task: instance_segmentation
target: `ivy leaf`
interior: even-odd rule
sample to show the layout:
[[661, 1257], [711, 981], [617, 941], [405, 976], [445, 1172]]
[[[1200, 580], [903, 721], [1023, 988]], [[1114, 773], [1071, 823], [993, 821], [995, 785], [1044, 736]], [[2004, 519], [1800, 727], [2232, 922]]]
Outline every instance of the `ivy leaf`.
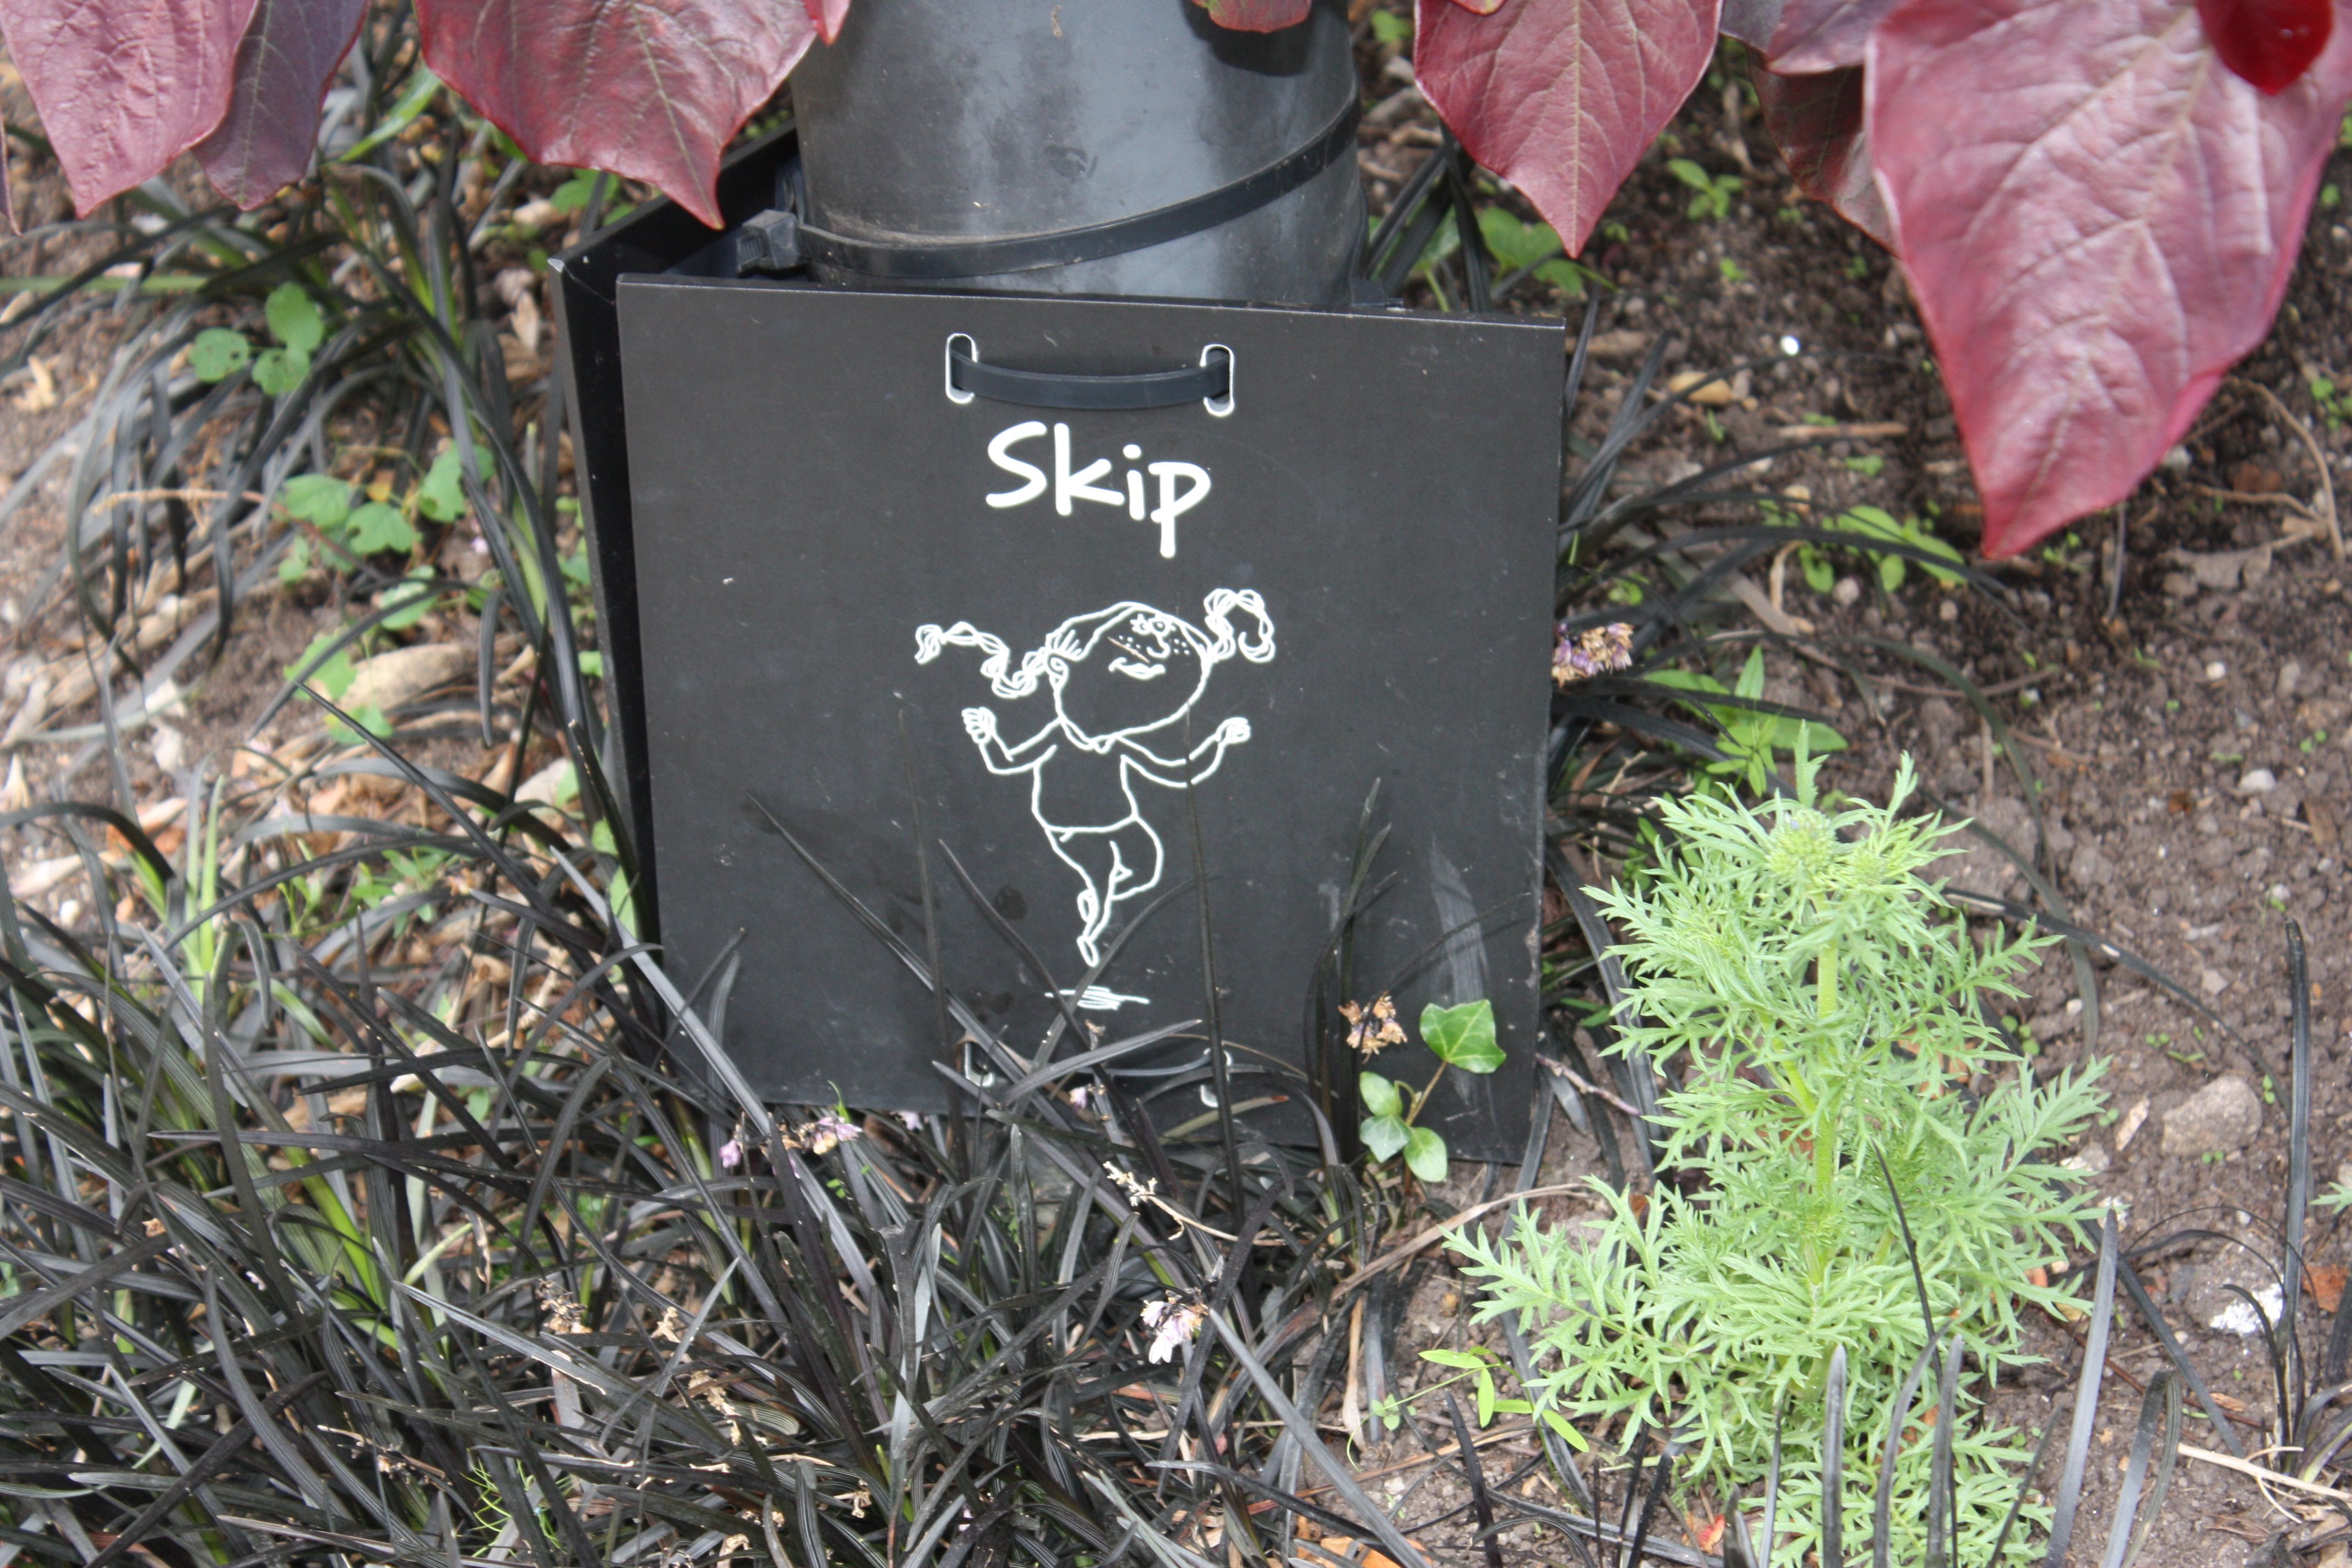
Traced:
[[269, 396], [282, 396], [297, 389], [310, 372], [310, 361], [307, 353], [290, 348], [271, 348], [262, 352], [253, 360], [253, 377], [255, 385]]
[[1407, 1146], [1412, 1131], [1400, 1118], [1391, 1115], [1366, 1118], [1360, 1126], [1360, 1137], [1375, 1162], [1383, 1162], [1392, 1157]]
[[306, 357], [317, 349], [324, 336], [324, 319], [318, 306], [298, 284], [285, 283], [273, 289], [265, 302], [265, 318], [273, 335], [287, 348]]
[[305, 684], [314, 688], [331, 700], [340, 700], [356, 677], [349, 646], [339, 649], [322, 664], [314, 668], [309, 668], [325, 646], [340, 636], [341, 632], [326, 632], [316, 637], [301, 657], [285, 669], [285, 678], [290, 681], [299, 677]]
[[375, 605], [386, 613], [379, 625], [387, 631], [404, 630], [417, 624], [433, 607], [437, 598], [428, 587], [432, 574], [429, 568], [416, 568], [400, 582], [386, 589], [376, 596]]
[[236, 49], [228, 106], [216, 127], [197, 145], [196, 153], [213, 185], [242, 209], [251, 210], [307, 173], [314, 152], [323, 94], [355, 38], [365, 8], [364, 0], [258, 0]]
[[384, 502], [368, 502], [351, 513], [347, 521], [342, 542], [354, 555], [366, 556], [388, 551], [406, 552], [415, 549], [420, 536], [399, 509]]
[[228, 109], [236, 48], [255, 8], [254, 0], [152, 0], [143, 4], [59, 4], [53, 0], [0, 0], [0, 29], [66, 175], [79, 215], [87, 216], [106, 200], [147, 180], [215, 130]]
[[1948, 385], [1985, 508], [1983, 554], [2011, 556], [2080, 516], [2124, 499], [2189, 427], [2232, 363], [2260, 342], [2282, 297], [2318, 182], [2352, 92], [2352, 41], [2339, 29], [2308, 74], [2274, 97], [2221, 68], [2191, 5], [2168, 0], [1973, 0], [1899, 7], [1872, 35], [1868, 130], [1896, 242]]
[[1472, 1074], [1490, 1074], [1504, 1064], [1505, 1055], [1498, 1047], [1492, 1005], [1487, 999], [1481, 999], [1447, 1007], [1426, 1005], [1419, 1020], [1423, 1041], [1436, 1057], [1450, 1066]]
[[1416, 0], [1415, 80], [1475, 159], [1526, 193], [1574, 255], [1580, 253], [1615, 191], [1703, 76], [1714, 55], [1719, 0], [1516, 0], [1483, 16], [1451, 0]]
[[1368, 1071], [1360, 1073], [1360, 1100], [1364, 1109], [1374, 1117], [1396, 1118], [1402, 1116], [1402, 1110], [1399, 1091], [1392, 1081], [1380, 1075]]
[[1752, 62], [1751, 78], [1767, 132], [1782, 154], [1799, 187], [1884, 245], [1890, 243], [1891, 227], [1869, 159], [1869, 143], [1864, 126], [1864, 72], [1858, 67], [1814, 74], [1789, 75]]
[[1446, 1146], [1441, 1135], [1430, 1129], [1416, 1126], [1409, 1129], [1404, 1152], [1404, 1163], [1412, 1174], [1424, 1183], [1434, 1184], [1443, 1182], [1448, 1174], [1448, 1159]]
[[427, 518], [439, 522], [454, 521], [465, 513], [466, 500], [462, 486], [461, 460], [457, 453], [453, 448], [437, 456], [414, 493], [418, 511]]
[[715, 184], [720, 155], [736, 131], [768, 100], [818, 34], [804, 4], [742, 4], [738, 0], [417, 0], [425, 63], [519, 144], [534, 162], [603, 169], [655, 184], [709, 226], [721, 226]]
[[323, 474], [306, 474], [289, 479], [278, 491], [278, 503], [292, 516], [310, 522], [324, 531], [331, 532], [341, 528], [349, 514], [352, 490], [350, 482]]
[[190, 345], [189, 367], [199, 379], [207, 383], [217, 383], [244, 368], [252, 359], [250, 345], [242, 334], [227, 328], [211, 328], [198, 333]]

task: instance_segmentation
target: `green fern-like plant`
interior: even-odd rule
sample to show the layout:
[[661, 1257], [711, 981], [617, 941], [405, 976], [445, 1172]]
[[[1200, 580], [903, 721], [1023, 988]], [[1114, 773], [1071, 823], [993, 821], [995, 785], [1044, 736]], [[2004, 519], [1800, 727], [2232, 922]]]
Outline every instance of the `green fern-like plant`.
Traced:
[[[1889, 1421], [1925, 1432], [1932, 1390], [1906, 1413], [1892, 1405], [1928, 1338], [1902, 1222], [1907, 1220], [1937, 1339], [1958, 1332], [1986, 1368], [2021, 1364], [2021, 1306], [2074, 1307], [2066, 1289], [2033, 1283], [2092, 1220], [2092, 1206], [2052, 1160], [2100, 1110], [2099, 1065], [2039, 1085], [2021, 1071], [1978, 1096], [1969, 1085], [2019, 1062], [1980, 1008], [1981, 996], [2017, 994], [2013, 978], [2053, 937], [1996, 932], [1973, 942], [1961, 917], [1921, 875], [1955, 827], [1896, 815], [1915, 779], [1906, 756], [1888, 805], [1822, 806], [1801, 753], [1798, 795], [1751, 808], [1710, 794], [1664, 804], [1659, 858], [1646, 876], [1594, 896], [1620, 927], [1630, 1018], [1616, 1048], [1679, 1072], [1679, 1087], [1663, 1096], [1661, 1171], [1679, 1178], [1637, 1198], [1596, 1183], [1609, 1205], [1599, 1225], [1549, 1229], [1524, 1216], [1500, 1242], [1468, 1235], [1457, 1245], [1486, 1288], [1483, 1315], [1516, 1314], [1539, 1347], [1538, 1405], [1588, 1424], [1620, 1417], [1669, 1432], [1688, 1450], [1684, 1473], [1733, 1493], [1765, 1473], [1778, 1424], [1787, 1455], [1776, 1561], [1799, 1562], [1817, 1535], [1824, 1381], [1835, 1348], [1848, 1354], [1847, 1517], [1868, 1519]], [[2024, 1453], [2015, 1435], [1963, 1426], [1956, 1447], [1956, 1498], [1966, 1561], [1989, 1552]], [[1906, 1447], [1896, 1466], [1896, 1540], [1921, 1528], [1927, 1471], [1925, 1437]]]

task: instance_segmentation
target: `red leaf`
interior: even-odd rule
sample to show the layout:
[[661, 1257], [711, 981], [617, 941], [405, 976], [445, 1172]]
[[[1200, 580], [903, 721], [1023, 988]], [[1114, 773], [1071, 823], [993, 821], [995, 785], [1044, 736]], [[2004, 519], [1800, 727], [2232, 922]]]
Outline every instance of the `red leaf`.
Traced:
[[1775, 69], [1793, 73], [1820, 73], [1861, 64], [1870, 33], [1898, 0], [1786, 0], [1766, 55]]
[[1750, 73], [1766, 128], [1803, 193], [1832, 206], [1838, 214], [1884, 245], [1892, 243], [1888, 216], [1870, 163], [1864, 120], [1864, 72], [1858, 67], [1816, 74], [1783, 75], [1756, 64]]
[[212, 184], [241, 208], [250, 210], [306, 173], [315, 143], [320, 107], [328, 85], [357, 35], [366, 0], [258, 0], [236, 52], [229, 108], [219, 124], [196, 148]]
[[254, 0], [154, 0], [134, 5], [108, 0], [0, 0], [0, 27], [67, 176], [81, 215], [157, 174], [218, 125], [229, 102], [233, 58], [254, 7]]
[[804, 0], [805, 8], [812, 23], [815, 25], [824, 42], [830, 45], [837, 40], [849, 7], [849, 0]]
[[1196, 0], [1217, 25], [1235, 31], [1271, 32], [1285, 29], [1306, 20], [1312, 9], [1313, 0]]
[[1611, 197], [1700, 79], [1713, 56], [1719, 0], [1508, 0], [1492, 16], [1477, 16], [1450, 0], [1417, 0], [1415, 80], [1475, 160], [1524, 190], [1573, 253], [1580, 252]]
[[817, 34], [803, 6], [731, 0], [417, 0], [426, 63], [539, 162], [603, 169], [654, 184], [709, 226], [720, 223], [714, 185], [721, 152], [736, 130], [770, 98]]
[[2011, 555], [2074, 518], [2123, 499], [2182, 434], [2231, 364], [2259, 344], [2282, 297], [2318, 180], [2352, 90], [2352, 47], [2341, 34], [2306, 79], [2273, 98], [2221, 68], [2189, 5], [2166, 0], [1913, 0], [1883, 21], [1870, 44], [1867, 127], [1895, 236], [1951, 395], [1985, 507], [1984, 554]]
[[2275, 95], [2294, 82], [2316, 60], [2330, 38], [2334, 18], [2331, 0], [2198, 0], [2198, 13], [2207, 36], [2225, 65], [2265, 93]]

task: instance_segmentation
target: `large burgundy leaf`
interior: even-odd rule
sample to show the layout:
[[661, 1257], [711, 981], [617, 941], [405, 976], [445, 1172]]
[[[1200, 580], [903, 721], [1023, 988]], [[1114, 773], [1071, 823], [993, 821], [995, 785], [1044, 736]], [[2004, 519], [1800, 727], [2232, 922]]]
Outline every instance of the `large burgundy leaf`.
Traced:
[[1750, 74], [1767, 132], [1780, 150], [1801, 190], [1822, 202], [1883, 245], [1892, 244], [1888, 216], [1871, 166], [1864, 119], [1864, 72], [1859, 66], [1825, 73], [1783, 75], [1755, 63]]
[[2208, 37], [2226, 66], [2267, 94], [2276, 95], [2300, 77], [2318, 58], [2332, 35], [2333, 0], [2198, 0], [2199, 16]]
[[1267, 32], [1284, 29], [1304, 21], [1311, 12], [1314, 0], [1196, 0], [1217, 25], [1233, 30]]
[[1703, 75], [1714, 49], [1719, 0], [1507, 0], [1492, 15], [1479, 16], [1449, 0], [1417, 0], [1415, 79], [1475, 159], [1523, 189], [1573, 253], [1580, 253], [1611, 197]]
[[242, 208], [251, 210], [307, 172], [316, 136], [320, 107], [327, 86], [357, 35], [366, 0], [258, 0], [236, 53], [229, 107], [220, 123], [198, 146], [198, 155], [214, 186]]
[[829, 45], [837, 39], [849, 7], [849, 0], [804, 0], [804, 5], [812, 23], [815, 25], [824, 42]]
[[2010, 555], [2074, 518], [2123, 499], [2186, 429], [2231, 363], [2258, 345], [2283, 294], [2318, 178], [2352, 92], [2352, 45], [2342, 28], [2309, 76], [2273, 98], [2222, 68], [2189, 6], [2167, 0], [1913, 0], [1883, 21], [1870, 44], [1867, 125], [1896, 241], [1949, 389], [1984, 503], [1986, 554]]
[[218, 125], [228, 104], [235, 53], [255, 5], [250, 0], [0, 0], [0, 28], [67, 176], [80, 214], [152, 176]]
[[1898, 0], [1785, 0], [1766, 53], [1774, 69], [1794, 73], [1822, 73], [1862, 64], [1871, 31]]
[[770, 98], [817, 34], [804, 5], [758, 0], [416, 0], [427, 64], [539, 162], [604, 169], [654, 184], [707, 224], [719, 224], [715, 179], [722, 149], [746, 119]]

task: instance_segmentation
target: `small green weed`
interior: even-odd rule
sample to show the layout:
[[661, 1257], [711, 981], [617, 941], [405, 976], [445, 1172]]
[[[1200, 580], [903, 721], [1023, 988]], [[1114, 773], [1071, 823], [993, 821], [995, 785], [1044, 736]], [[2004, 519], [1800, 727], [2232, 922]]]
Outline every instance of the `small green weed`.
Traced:
[[[1705, 764], [1709, 771], [1720, 776], [1744, 779], [1751, 793], [1761, 795], [1769, 788], [1776, 751], [1801, 751], [1812, 755], [1846, 749], [1847, 742], [1837, 731], [1822, 724], [1745, 707], [1693, 700], [1691, 705], [1706, 713], [1719, 728], [1719, 745], [1727, 761]], [[1672, 668], [1653, 670], [1647, 679], [1658, 684], [1692, 693], [1726, 694], [1726, 688], [1710, 675]], [[1761, 647], [1752, 649], [1729, 695], [1751, 701], [1762, 700], [1767, 679]]]
[[1744, 188], [1744, 179], [1730, 175], [1711, 175], [1701, 166], [1688, 158], [1669, 158], [1667, 164], [1668, 172], [1695, 193], [1686, 209], [1688, 217], [1701, 221], [1717, 221], [1728, 216], [1732, 198]]
[[2308, 381], [2308, 388], [2329, 429], [2340, 429], [2352, 421], [2352, 394], [2339, 389], [2336, 381], [2328, 376], [2314, 375]]

